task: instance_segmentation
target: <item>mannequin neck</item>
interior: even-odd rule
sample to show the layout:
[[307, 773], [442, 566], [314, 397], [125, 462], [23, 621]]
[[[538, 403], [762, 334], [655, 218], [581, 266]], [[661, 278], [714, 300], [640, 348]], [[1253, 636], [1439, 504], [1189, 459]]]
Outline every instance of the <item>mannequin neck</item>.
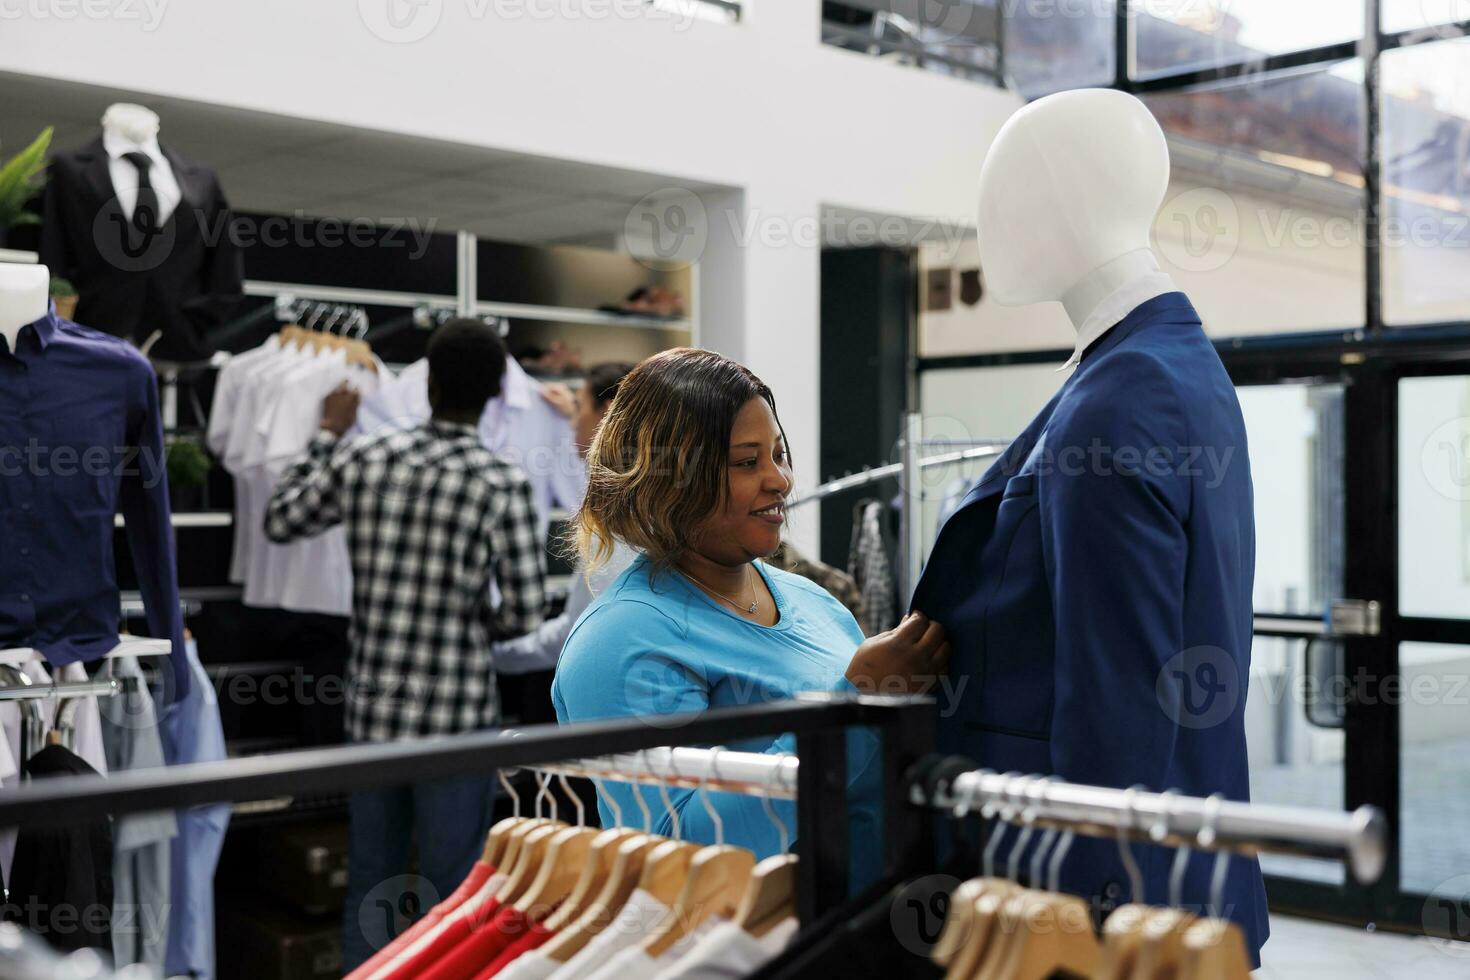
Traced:
[[1161, 273], [1158, 261], [1150, 248], [1141, 248], [1121, 255], [1094, 269], [1066, 291], [1060, 299], [1074, 327], [1080, 333], [1090, 316], [1112, 295], [1130, 284]]
[[49, 271], [44, 265], [0, 265], [0, 336], [4, 337], [9, 351], [13, 353], [16, 349], [17, 336], [23, 327], [44, 317], [49, 309]]

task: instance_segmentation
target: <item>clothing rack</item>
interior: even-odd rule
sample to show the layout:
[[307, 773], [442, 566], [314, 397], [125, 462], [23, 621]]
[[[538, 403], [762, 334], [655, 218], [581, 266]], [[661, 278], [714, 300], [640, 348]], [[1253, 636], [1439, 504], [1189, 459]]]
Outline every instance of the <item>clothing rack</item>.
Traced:
[[1300, 807], [1230, 801], [1219, 797], [1208, 798], [1071, 784], [1039, 777], [997, 773], [987, 770], [966, 770], [950, 776], [911, 784], [909, 798], [913, 804], [948, 811], [958, 817], [976, 812], [1014, 822], [1073, 831], [1087, 835], [1244, 854], [1272, 853], [1343, 860], [1360, 883], [1371, 884], [1380, 877], [1388, 855], [1386, 818], [1378, 808], [1364, 805], [1351, 812], [1327, 811]]
[[[491, 731], [445, 739], [363, 744], [232, 759], [219, 762], [118, 772], [104, 781], [86, 777], [56, 777], [0, 791], [0, 826], [76, 824], [108, 815], [176, 809], [220, 802], [241, 802], [312, 793], [342, 793], [365, 788], [462, 778], [468, 774], [630, 753], [674, 745], [712, 745], [793, 732], [798, 756], [795, 847], [798, 863], [798, 916], [802, 922], [814, 922], [820, 911], [836, 907], [847, 898], [848, 868], [846, 761], [848, 729], [862, 725], [882, 733], [883, 809], [893, 816], [881, 844], [887, 874], [923, 867], [932, 853], [931, 820], [897, 820], [905, 802], [905, 773], [933, 749], [935, 708], [932, 699], [830, 694], [690, 714], [527, 728], [514, 735]], [[712, 767], [725, 776], [727, 759], [734, 767], [736, 752], [720, 752]], [[693, 757], [682, 751], [672, 758], [676, 768]]]
[[612, 779], [620, 782], [714, 791], [789, 800], [796, 800], [800, 763], [795, 755], [774, 756], [762, 753], [696, 748], [660, 747], [641, 753], [597, 757], [527, 767], [540, 772], [591, 779]]

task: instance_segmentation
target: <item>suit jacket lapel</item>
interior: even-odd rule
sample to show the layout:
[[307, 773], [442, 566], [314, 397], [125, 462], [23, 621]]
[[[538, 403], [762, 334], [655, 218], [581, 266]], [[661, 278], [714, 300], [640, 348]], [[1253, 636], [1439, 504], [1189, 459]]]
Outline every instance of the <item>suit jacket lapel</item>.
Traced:
[[1005, 451], [988, 469], [966, 496], [960, 506], [961, 509], [971, 504], [1001, 491], [1009, 479], [1018, 473], [1038, 443], [1055, 408], [1072, 382], [1070, 377]]
[[183, 203], [196, 211], [203, 210], [208, 203], [209, 196], [208, 170], [199, 168], [178, 155], [169, 148], [161, 145], [160, 149], [171, 166], [180, 189]]

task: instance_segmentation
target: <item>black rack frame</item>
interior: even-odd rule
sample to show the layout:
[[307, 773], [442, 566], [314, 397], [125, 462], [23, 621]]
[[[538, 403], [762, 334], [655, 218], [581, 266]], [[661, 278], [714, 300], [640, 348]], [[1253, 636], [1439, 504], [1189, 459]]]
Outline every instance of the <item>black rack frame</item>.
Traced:
[[468, 773], [628, 752], [670, 745], [712, 745], [760, 736], [794, 732], [800, 760], [797, 807], [798, 916], [804, 924], [848, 898], [848, 848], [846, 787], [847, 729], [864, 726], [878, 730], [882, 743], [884, 832], [881, 841], [856, 842], [884, 848], [884, 874], [907, 873], [932, 861], [931, 820], [892, 818], [911, 806], [905, 795], [910, 770], [933, 750], [935, 708], [931, 698], [833, 694], [690, 714], [517, 729], [513, 738], [494, 730], [438, 740], [354, 745], [115, 774], [100, 785], [96, 777], [59, 777], [0, 792], [0, 827], [82, 822], [110, 815], [247, 801], [306, 792], [343, 792], [373, 787], [461, 777]]

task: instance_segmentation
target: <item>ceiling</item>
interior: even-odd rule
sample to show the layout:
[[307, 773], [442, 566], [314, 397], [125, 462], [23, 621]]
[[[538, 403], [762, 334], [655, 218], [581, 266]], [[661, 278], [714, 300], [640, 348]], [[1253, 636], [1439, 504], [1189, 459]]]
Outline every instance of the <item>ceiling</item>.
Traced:
[[299, 119], [30, 76], [0, 73], [6, 104], [0, 119], [0, 157], [12, 155], [48, 125], [55, 126], [53, 148], [72, 148], [98, 136], [103, 109], [115, 101], [131, 101], [146, 105], [160, 115], [162, 144], [214, 168], [234, 209], [351, 218], [410, 220], [444, 233], [462, 229], [493, 240], [535, 243], [573, 243], [613, 247], [633, 204], [649, 193], [677, 186], [699, 194], [721, 188], [677, 178], [359, 129], [321, 121]]

